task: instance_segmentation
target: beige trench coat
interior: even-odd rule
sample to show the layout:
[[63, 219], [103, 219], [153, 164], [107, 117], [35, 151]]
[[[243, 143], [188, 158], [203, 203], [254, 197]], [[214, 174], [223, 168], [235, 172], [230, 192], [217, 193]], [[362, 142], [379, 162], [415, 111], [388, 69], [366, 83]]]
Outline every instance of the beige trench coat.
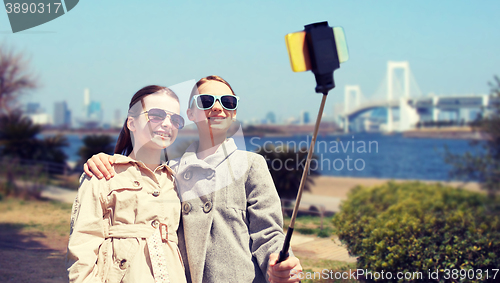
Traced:
[[184, 268], [177, 244], [177, 232], [180, 216], [180, 200], [174, 187], [171, 169], [165, 165], [158, 166], [153, 172], [142, 164], [128, 157], [119, 155], [114, 166], [117, 175], [109, 180], [93, 178], [84, 176], [72, 209], [70, 238], [68, 246], [67, 263], [70, 282], [139, 282], [144, 283], [155, 282], [146, 239], [156, 231], [152, 224], [159, 222], [168, 226], [168, 240], [161, 244], [164, 250], [170, 282], [186, 282]]

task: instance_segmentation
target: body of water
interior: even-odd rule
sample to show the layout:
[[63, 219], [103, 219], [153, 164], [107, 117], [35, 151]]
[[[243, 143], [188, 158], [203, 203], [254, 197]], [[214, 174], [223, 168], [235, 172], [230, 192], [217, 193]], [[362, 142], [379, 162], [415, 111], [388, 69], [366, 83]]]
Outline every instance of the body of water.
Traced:
[[[438, 180], [449, 180], [448, 172], [452, 167], [444, 162], [445, 146], [451, 153], [462, 154], [468, 151], [474, 151], [467, 140], [406, 138], [399, 134], [392, 135], [372, 134], [358, 134], [318, 137], [314, 151], [317, 157], [317, 164], [311, 162], [311, 166], [317, 166], [322, 175], [358, 177], [403, 179]], [[247, 140], [247, 149], [254, 150], [265, 144], [286, 145], [300, 149], [302, 145], [309, 145], [311, 137], [307, 136], [285, 138], [280, 137], [252, 139]]]
[[[403, 179], [438, 180], [446, 181], [450, 179], [448, 173], [451, 167], [444, 162], [445, 146], [453, 153], [462, 154], [468, 151], [473, 151], [477, 149], [470, 146], [468, 140], [417, 138], [406, 138], [401, 135], [363, 134], [358, 133], [345, 135], [318, 137], [315, 148], [315, 153], [317, 157], [317, 163], [311, 163], [312, 168], [317, 167], [322, 175], [358, 177]], [[311, 141], [311, 136], [297, 136], [293, 137], [245, 137], [246, 150], [253, 151], [266, 145], [287, 146], [297, 150], [306, 149]], [[78, 150], [82, 145], [83, 136], [69, 135], [68, 140], [70, 144], [65, 150], [69, 160], [78, 161]], [[192, 139], [180, 137], [173, 146]], [[271, 165], [276, 168], [286, 165], [276, 161]], [[290, 161], [287, 166], [297, 166]]]

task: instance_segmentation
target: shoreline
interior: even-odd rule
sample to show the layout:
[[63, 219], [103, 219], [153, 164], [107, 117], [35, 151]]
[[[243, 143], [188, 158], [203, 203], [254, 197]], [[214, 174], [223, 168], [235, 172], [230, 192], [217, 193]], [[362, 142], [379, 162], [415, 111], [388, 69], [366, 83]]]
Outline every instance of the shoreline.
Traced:
[[[483, 140], [487, 139], [487, 135], [484, 133], [473, 129], [469, 127], [442, 127], [440, 128], [435, 127], [429, 128], [413, 129], [399, 133], [406, 138], [421, 138], [444, 139], [452, 139]], [[274, 138], [278, 137], [287, 138], [299, 136], [311, 136], [313, 130], [309, 131], [308, 125], [304, 125], [303, 129], [298, 130], [276, 131], [257, 131], [254, 129], [244, 129], [244, 136], [248, 138], [255, 137], [267, 137]], [[96, 135], [119, 135], [120, 129], [112, 129], [46, 129], [42, 130], [42, 135], [55, 135], [59, 134], [66, 135], [75, 135], [79, 136]], [[319, 136], [326, 137], [339, 137], [358, 134], [391, 135], [395, 133], [372, 132], [346, 133], [342, 131], [328, 129], [328, 130], [323, 129], [323, 131], [319, 132]], [[189, 129], [184, 129], [179, 132], [179, 137], [197, 137], [198, 135], [197, 130]]]
[[323, 176], [313, 177], [313, 179], [315, 184], [311, 186], [311, 192], [304, 192], [312, 195], [316, 195], [332, 197], [343, 199], [346, 199], [348, 192], [358, 185], [364, 186], [366, 187], [380, 185], [389, 181], [400, 182], [406, 182], [417, 181], [430, 184], [435, 183], [440, 183], [458, 188], [462, 188], [476, 192], [485, 192], [480, 189], [480, 184], [475, 182], [464, 183], [459, 181], [449, 181], [451, 182], [443, 181], [400, 179], [387, 179], [369, 178], [347, 177]]
[[414, 129], [403, 132], [403, 137], [408, 138], [424, 138], [447, 139], [455, 139], [478, 140], [483, 140], [487, 139], [487, 134], [476, 130], [470, 127], [432, 127], [430, 128], [426, 128]]

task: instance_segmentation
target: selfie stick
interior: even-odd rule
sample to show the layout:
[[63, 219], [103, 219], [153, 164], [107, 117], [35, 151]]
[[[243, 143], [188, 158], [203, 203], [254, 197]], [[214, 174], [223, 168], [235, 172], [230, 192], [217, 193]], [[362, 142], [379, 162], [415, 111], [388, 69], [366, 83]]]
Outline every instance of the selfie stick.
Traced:
[[296, 218], [301, 199], [304, 186], [305, 185], [316, 140], [328, 92], [335, 87], [333, 76], [333, 72], [340, 67], [340, 63], [347, 61], [348, 57], [344, 34], [342, 28], [332, 28], [328, 26], [328, 22], [321, 22], [310, 24], [305, 26], [305, 31], [289, 34], [285, 37], [293, 72], [298, 72], [310, 70], [314, 73], [316, 79], [317, 85], [315, 89], [316, 93], [322, 93], [323, 95], [307, 157], [298, 192], [293, 212], [282, 249], [279, 254], [278, 263], [284, 261], [288, 256], [288, 252]]

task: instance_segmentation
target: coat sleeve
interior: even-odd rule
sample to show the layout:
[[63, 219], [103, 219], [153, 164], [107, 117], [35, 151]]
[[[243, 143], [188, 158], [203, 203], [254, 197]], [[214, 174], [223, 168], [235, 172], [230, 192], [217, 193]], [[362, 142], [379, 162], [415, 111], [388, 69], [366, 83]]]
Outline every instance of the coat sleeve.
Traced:
[[69, 282], [101, 282], [98, 277], [97, 262], [99, 248], [105, 239], [103, 215], [104, 208], [101, 187], [104, 183], [94, 178], [93, 180], [87, 177], [82, 180], [77, 196], [73, 204], [72, 210], [70, 234], [66, 262], [69, 274]]
[[249, 231], [252, 241], [251, 248], [252, 254], [257, 260], [259, 267], [265, 276], [267, 273], [268, 262], [270, 253], [278, 253], [281, 249], [285, 237], [283, 231], [283, 219], [280, 200], [265, 160], [262, 156], [256, 154], [252, 154], [251, 163], [247, 180], [245, 186], [247, 197], [247, 216], [249, 223]]

